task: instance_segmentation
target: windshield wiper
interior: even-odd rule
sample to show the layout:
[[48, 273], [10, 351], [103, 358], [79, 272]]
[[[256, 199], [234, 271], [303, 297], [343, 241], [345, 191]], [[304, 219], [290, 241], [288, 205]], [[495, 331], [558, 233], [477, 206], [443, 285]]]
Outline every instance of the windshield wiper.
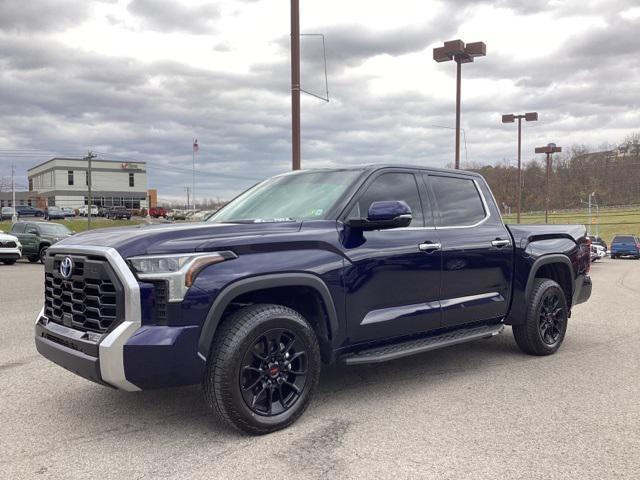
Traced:
[[246, 224], [269, 223], [284, 222], [295, 222], [296, 220], [292, 218], [288, 217], [281, 218], [272, 218], [242, 219], [236, 219], [219, 221], [214, 223], [225, 223]]

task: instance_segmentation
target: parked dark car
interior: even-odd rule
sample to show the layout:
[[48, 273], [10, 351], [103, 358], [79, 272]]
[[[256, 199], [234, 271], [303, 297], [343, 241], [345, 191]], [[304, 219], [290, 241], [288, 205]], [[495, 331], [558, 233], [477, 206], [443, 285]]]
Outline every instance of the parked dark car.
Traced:
[[131, 212], [123, 206], [110, 207], [106, 214], [106, 218], [116, 220], [121, 219], [131, 219]]
[[598, 245], [602, 246], [605, 250], [606, 251], [608, 251], [608, 247], [606, 241], [599, 236], [589, 235], [586, 237], [590, 239], [592, 244], [594, 245]]
[[45, 209], [44, 214], [44, 220], [61, 219], [65, 219], [66, 215], [64, 211], [59, 207], [55, 206], [50, 206]]
[[44, 217], [44, 211], [40, 209], [29, 206], [16, 206], [16, 212], [19, 218], [30, 217]]
[[624, 235], [616, 235], [613, 239], [611, 245], [611, 258], [616, 259], [625, 256], [631, 256], [637, 259], [640, 259], [640, 239], [634, 235], [628, 234]]
[[[289, 426], [304, 412], [316, 389], [322, 364], [372, 364], [496, 335], [510, 324], [518, 347], [530, 355], [551, 355], [562, 345], [572, 308], [591, 297], [590, 248], [583, 225], [504, 225], [491, 191], [481, 175], [462, 171], [403, 166], [373, 166], [347, 169], [299, 171], [277, 176], [249, 189], [203, 223], [155, 225], [85, 232], [51, 247], [45, 263], [44, 304], [35, 327], [36, 348], [43, 356], [86, 378], [127, 391], [193, 384], [203, 385], [207, 403], [217, 417], [246, 432], [263, 434]], [[519, 369], [520, 359], [502, 356], [500, 361]], [[436, 357], [422, 358], [415, 362], [433, 361]]]
[[30, 262], [34, 263], [39, 261], [45, 263], [46, 254], [48, 249], [57, 242], [72, 235], [72, 232], [65, 226], [57, 223], [20, 221], [12, 225], [10, 233], [18, 238], [22, 246], [22, 255], [27, 258]]
[[11, 220], [13, 216], [14, 212], [14, 211], [13, 207], [2, 207], [0, 210], [0, 221], [7, 220]]
[[65, 218], [75, 217], [76, 216], [75, 209], [68, 207], [62, 207], [63, 215], [64, 213]]

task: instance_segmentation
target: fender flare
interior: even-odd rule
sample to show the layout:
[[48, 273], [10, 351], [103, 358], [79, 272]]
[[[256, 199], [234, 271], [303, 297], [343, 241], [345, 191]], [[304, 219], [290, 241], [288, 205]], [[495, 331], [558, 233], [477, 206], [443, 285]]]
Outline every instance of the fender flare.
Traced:
[[217, 296], [209, 310], [201, 331], [198, 343], [198, 355], [206, 361], [216, 331], [223, 313], [232, 300], [242, 294], [270, 288], [303, 286], [313, 288], [320, 296], [324, 304], [328, 318], [328, 332], [331, 337], [338, 331], [338, 318], [333, 299], [326, 284], [317, 276], [305, 273], [284, 273], [280, 274], [270, 274], [238, 280], [225, 287]]
[[533, 287], [534, 281], [536, 274], [541, 267], [548, 264], [557, 263], [564, 263], [569, 269], [571, 280], [571, 295], [573, 296], [575, 289], [575, 275], [571, 261], [565, 255], [559, 254], [548, 254], [550, 255], [545, 255], [535, 260], [530, 270], [525, 290], [525, 298], [528, 303]]

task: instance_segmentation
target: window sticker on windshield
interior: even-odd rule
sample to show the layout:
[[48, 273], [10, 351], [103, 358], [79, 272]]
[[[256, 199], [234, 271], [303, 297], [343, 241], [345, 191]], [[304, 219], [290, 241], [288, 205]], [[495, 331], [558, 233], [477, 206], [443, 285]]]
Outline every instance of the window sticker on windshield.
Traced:
[[312, 211], [312, 216], [317, 216], [315, 217], [322, 216], [324, 210], [322, 209], [316, 209]]

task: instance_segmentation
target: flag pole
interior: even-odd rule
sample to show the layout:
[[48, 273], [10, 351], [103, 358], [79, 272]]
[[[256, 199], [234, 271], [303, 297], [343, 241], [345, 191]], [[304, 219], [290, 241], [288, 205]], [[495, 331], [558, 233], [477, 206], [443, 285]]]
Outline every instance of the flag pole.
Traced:
[[192, 209], [195, 213], [196, 208], [195, 205], [196, 204], [195, 199], [195, 156], [197, 143], [197, 139], [193, 137], [192, 146]]

